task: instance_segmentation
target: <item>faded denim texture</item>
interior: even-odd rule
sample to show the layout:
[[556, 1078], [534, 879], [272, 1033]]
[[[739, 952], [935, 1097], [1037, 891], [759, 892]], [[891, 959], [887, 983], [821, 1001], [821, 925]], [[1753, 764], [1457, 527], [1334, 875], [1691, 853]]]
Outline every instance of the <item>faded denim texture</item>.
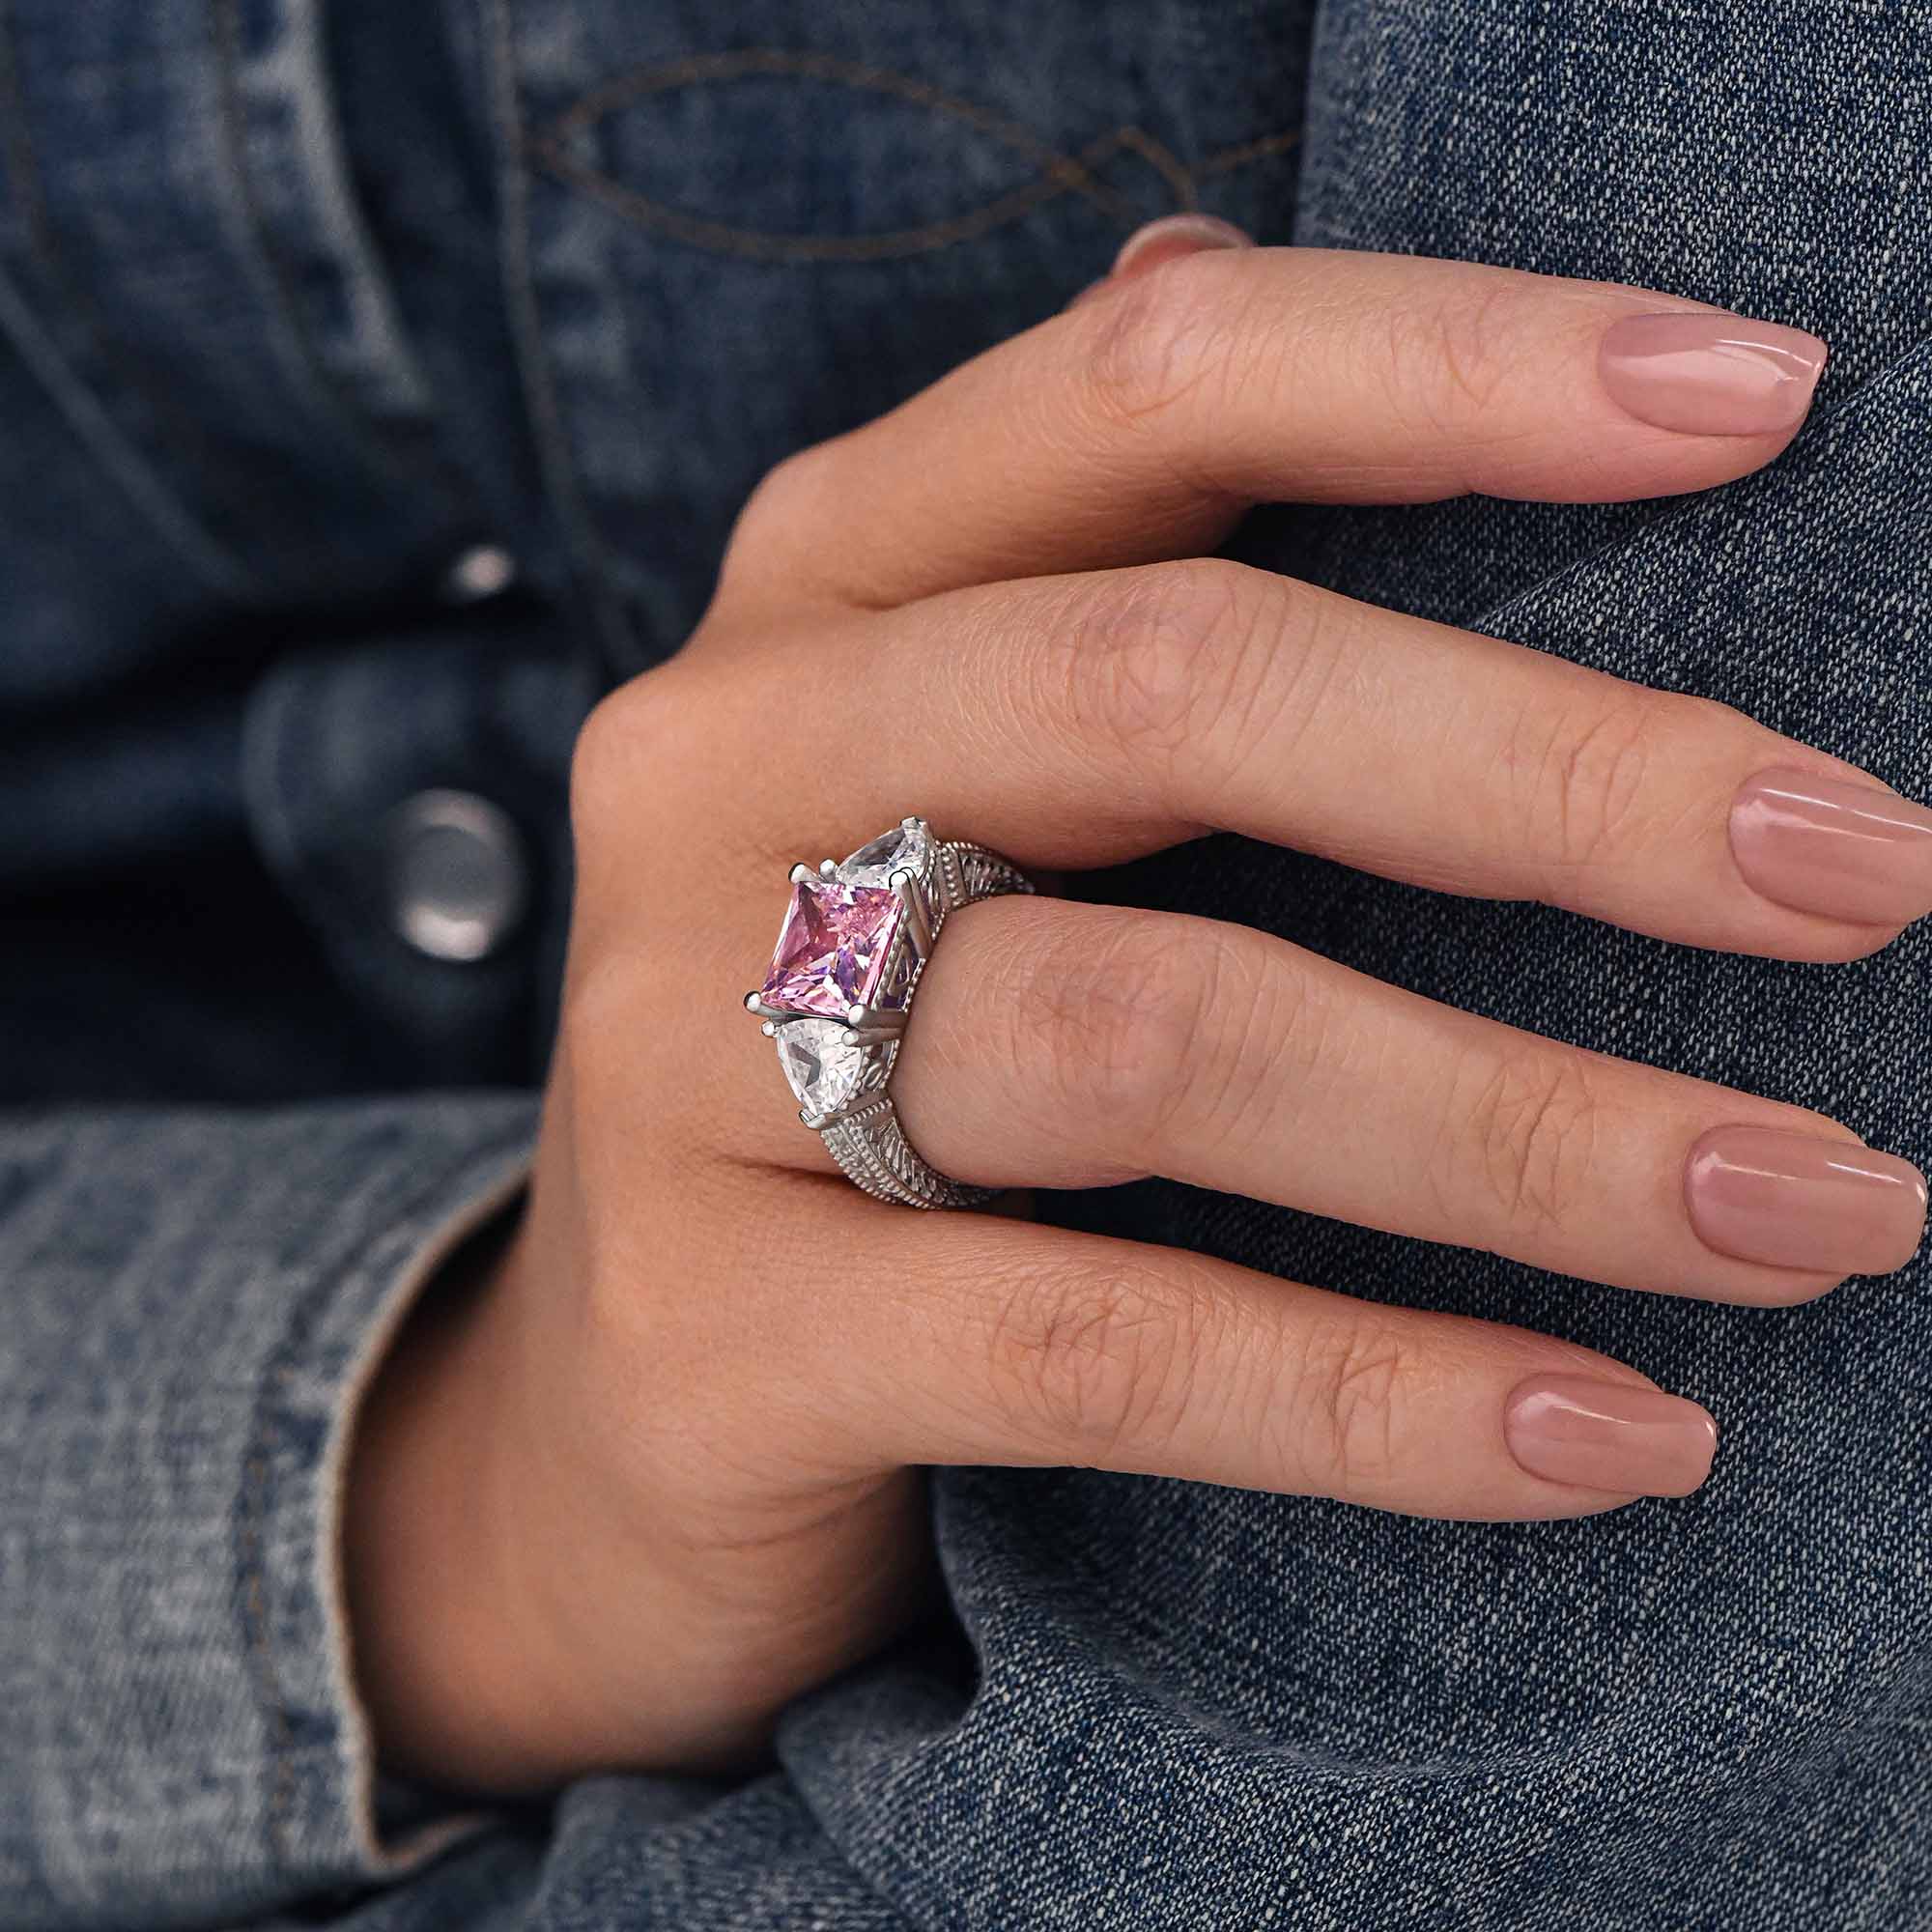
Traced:
[[[1706, 1491], [1576, 1524], [1426, 1524], [1324, 1503], [1078, 1472], [942, 1471], [933, 1495], [957, 1624], [800, 1702], [772, 1773], [734, 1790], [655, 1778], [585, 1781], [539, 1817], [467, 1819], [423, 1794], [383, 1793], [383, 1849], [333, 1605], [332, 1492], [353, 1395], [426, 1269], [513, 1181], [527, 1143], [569, 895], [562, 781], [574, 728], [600, 689], [673, 650], [697, 617], [733, 510], [773, 460], [867, 416], [1070, 296], [1136, 222], [1193, 202], [1278, 241], [1430, 253], [1634, 281], [1819, 330], [1835, 349], [1812, 423], [1771, 471], [1688, 503], [1267, 512], [1239, 552], [1362, 596], [1736, 704], [1920, 796], [1932, 791], [1932, 266], [1927, 254], [1932, 14], [1919, 1], [1325, 0], [1312, 33], [1302, 0], [822, 1], [385, 0], [0, 0], [0, 1925], [308, 1925], [751, 1932], [1279, 1925], [1299, 1932], [1750, 1932], [1932, 1923], [1932, 1524], [1926, 1265], [1781, 1313], [1658, 1301], [1159, 1182], [1056, 1203], [1066, 1219], [1196, 1247], [1371, 1296], [1515, 1320], [1605, 1349], [1717, 1410], [1727, 1439]], [[1848, 968], [1733, 959], [1670, 948], [1540, 908], [1451, 901], [1234, 839], [1091, 882], [1096, 894], [1252, 921], [1418, 991], [1569, 1039], [1833, 1111], [1875, 1144], [1927, 1162], [1932, 934]], [[492, 798], [521, 830], [535, 895], [516, 943], [477, 967], [423, 959], [392, 934], [380, 831], [404, 799], [440, 785]], [[449, 561], [485, 541], [516, 555], [521, 586], [479, 606], [441, 593]]]

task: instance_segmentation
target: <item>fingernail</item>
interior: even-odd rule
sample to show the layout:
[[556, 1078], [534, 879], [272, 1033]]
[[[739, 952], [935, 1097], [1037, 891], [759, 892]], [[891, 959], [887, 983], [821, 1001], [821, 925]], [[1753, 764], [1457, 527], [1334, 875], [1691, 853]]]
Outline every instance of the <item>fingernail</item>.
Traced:
[[1111, 280], [1136, 274], [1164, 261], [1208, 249], [1251, 248], [1257, 244], [1245, 231], [1217, 217], [1193, 213], [1166, 216], [1147, 224], [1129, 237], [1117, 255], [1110, 270]]
[[1625, 317], [1606, 331], [1600, 348], [1600, 378], [1612, 398], [1633, 415], [1661, 428], [1698, 435], [1759, 435], [1790, 430], [1804, 417], [1829, 351], [1821, 339], [1795, 328], [1717, 312], [1676, 311]]
[[1789, 769], [1770, 769], [1748, 780], [1735, 796], [1730, 814], [1730, 844], [1740, 870], [1754, 889], [1771, 899], [1802, 911], [1864, 923], [1898, 927], [1932, 913], [1932, 812], [1880, 787]]
[[1923, 1234], [1927, 1202], [1925, 1178], [1911, 1163], [1855, 1143], [1780, 1130], [1739, 1125], [1714, 1128], [1694, 1143], [1687, 1163], [1684, 1197], [1697, 1236], [1718, 1252], [1776, 1266], [1844, 1275], [1890, 1272], [1912, 1258]]
[[1672, 1496], [1688, 1494], [1707, 1480], [1715, 1453], [1718, 1433], [1713, 1416], [1698, 1404], [1653, 1389], [1575, 1376], [1542, 1376], [1519, 1385], [1505, 1401], [1504, 1433], [1512, 1456], [1527, 1472], [1547, 1480], [1614, 1492]]

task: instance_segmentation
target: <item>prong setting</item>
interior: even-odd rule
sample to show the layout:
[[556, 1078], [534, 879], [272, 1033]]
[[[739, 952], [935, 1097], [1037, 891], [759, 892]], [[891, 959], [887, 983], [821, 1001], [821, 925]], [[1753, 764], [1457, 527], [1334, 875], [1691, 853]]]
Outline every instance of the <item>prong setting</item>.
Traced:
[[862, 1093], [854, 1095], [837, 1106], [822, 1112], [814, 1112], [808, 1108], [800, 1108], [800, 1119], [803, 1124], [817, 1131], [833, 1125], [871, 1103], [877, 1096], [870, 1093]]
[[849, 1046], [868, 1046], [888, 1043], [902, 1037], [907, 1017], [903, 1009], [871, 1008], [864, 1005], [855, 1005], [847, 1009], [845, 1029], [840, 1037], [842, 1043]]
[[937, 841], [923, 815], [907, 814], [895, 830], [869, 841], [844, 860], [796, 864], [786, 875], [795, 891], [765, 984], [743, 1001], [770, 1039], [798, 1102], [800, 1123], [823, 1135], [838, 1165], [859, 1188], [879, 1199], [919, 1208], [977, 1206], [990, 1190], [954, 1181], [929, 1168], [906, 1140], [889, 1093], [892, 1074], [908, 1025], [910, 1000], [930, 956], [940, 923], [956, 907], [992, 895], [1034, 890], [1018, 868], [981, 846]]
[[902, 906], [906, 931], [919, 959], [923, 962], [930, 955], [932, 945], [932, 930], [915, 874], [904, 871], [894, 871], [889, 882], [898, 896]]

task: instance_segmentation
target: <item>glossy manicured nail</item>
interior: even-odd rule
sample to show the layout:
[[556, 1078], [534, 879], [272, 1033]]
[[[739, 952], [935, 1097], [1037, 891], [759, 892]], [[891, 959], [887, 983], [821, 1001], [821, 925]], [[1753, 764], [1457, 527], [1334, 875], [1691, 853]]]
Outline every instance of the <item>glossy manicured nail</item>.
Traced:
[[1898, 927], [1932, 913], [1932, 811], [1877, 786], [1788, 769], [1771, 769], [1750, 778], [1735, 796], [1730, 816], [1730, 845], [1741, 872], [1756, 891], [1779, 903], [1805, 912], [1864, 923]]
[[1603, 385], [1621, 407], [1643, 421], [1664, 429], [1698, 435], [1761, 435], [1790, 430], [1804, 418], [1828, 355], [1827, 344], [1803, 330], [1718, 312], [1677, 311], [1627, 317], [1613, 325], [1602, 339], [1599, 362]]
[[1781, 1267], [1842, 1275], [1888, 1272], [1903, 1265], [1917, 1250], [1924, 1228], [1927, 1201], [1925, 1178], [1910, 1162], [1851, 1143], [1776, 1129], [1738, 1125], [1712, 1129], [1693, 1144], [1686, 1167], [1685, 1196], [1693, 1230], [1708, 1246], [1726, 1255]]
[[1166, 261], [1208, 249], [1252, 248], [1255, 241], [1244, 230], [1216, 217], [1192, 213], [1162, 217], [1142, 227], [1128, 238], [1113, 262], [1109, 277], [1116, 280], [1128, 277]]
[[1510, 1453], [1526, 1471], [1547, 1480], [1613, 1492], [1671, 1496], [1688, 1494], [1706, 1481], [1715, 1453], [1717, 1434], [1714, 1418], [1698, 1404], [1653, 1389], [1575, 1376], [1548, 1375], [1520, 1384], [1505, 1401], [1504, 1431]]

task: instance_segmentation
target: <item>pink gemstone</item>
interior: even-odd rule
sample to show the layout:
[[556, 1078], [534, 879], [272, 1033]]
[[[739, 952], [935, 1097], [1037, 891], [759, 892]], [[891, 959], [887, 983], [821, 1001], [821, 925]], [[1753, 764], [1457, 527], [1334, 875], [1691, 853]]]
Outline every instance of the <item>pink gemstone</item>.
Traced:
[[771, 1006], [792, 1011], [841, 1017], [853, 1004], [872, 1004], [891, 954], [902, 908], [895, 891], [814, 878], [797, 882], [761, 996]]

